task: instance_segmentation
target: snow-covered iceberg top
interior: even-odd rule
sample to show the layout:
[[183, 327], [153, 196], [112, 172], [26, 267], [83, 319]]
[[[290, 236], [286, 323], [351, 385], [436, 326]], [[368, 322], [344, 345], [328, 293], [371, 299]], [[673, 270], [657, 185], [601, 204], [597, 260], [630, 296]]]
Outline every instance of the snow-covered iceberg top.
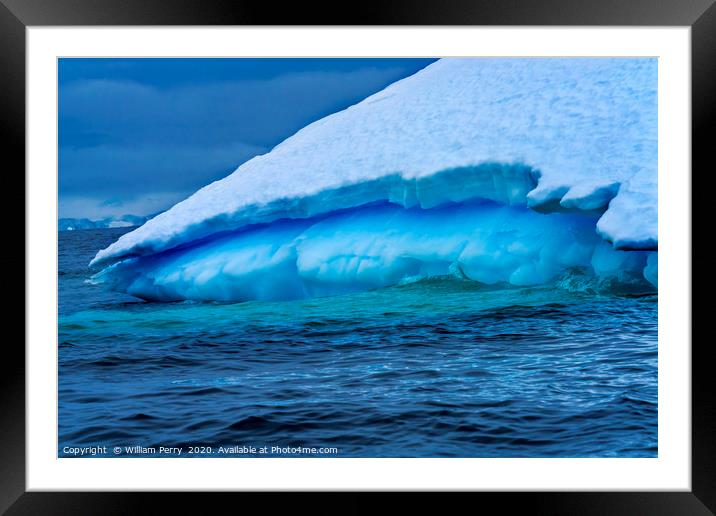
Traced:
[[92, 264], [107, 264], [131, 257], [152, 255], [230, 231], [284, 219], [302, 219], [381, 201], [409, 207], [431, 208], [449, 202], [483, 199], [511, 206], [526, 205], [539, 212], [594, 211], [600, 215], [595, 231], [616, 249], [655, 250], [657, 246], [657, 67], [656, 59], [602, 58], [470, 58], [441, 60], [353, 106], [309, 125], [267, 153], [243, 164], [232, 174], [207, 186], [96, 254]]

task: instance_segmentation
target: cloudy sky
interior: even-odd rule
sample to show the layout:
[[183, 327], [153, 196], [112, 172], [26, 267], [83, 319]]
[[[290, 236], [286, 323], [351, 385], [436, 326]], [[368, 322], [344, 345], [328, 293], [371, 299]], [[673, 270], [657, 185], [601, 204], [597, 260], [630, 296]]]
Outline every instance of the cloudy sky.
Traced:
[[59, 60], [59, 216], [96, 219], [121, 214], [145, 215], [165, 209], [208, 183], [227, 175], [253, 156], [264, 153], [310, 122], [351, 105], [397, 80], [412, 74], [433, 61], [428, 59], [73, 59]]

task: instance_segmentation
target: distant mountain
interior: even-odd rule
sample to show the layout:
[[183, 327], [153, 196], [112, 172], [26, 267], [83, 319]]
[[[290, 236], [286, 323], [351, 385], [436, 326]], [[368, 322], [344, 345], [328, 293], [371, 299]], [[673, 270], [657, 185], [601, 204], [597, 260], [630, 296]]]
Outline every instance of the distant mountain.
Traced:
[[132, 227], [141, 225], [157, 214], [146, 216], [139, 216], [127, 214], [117, 217], [109, 217], [94, 221], [86, 218], [60, 218], [58, 221], [58, 231], [67, 231], [89, 229], [106, 228]]

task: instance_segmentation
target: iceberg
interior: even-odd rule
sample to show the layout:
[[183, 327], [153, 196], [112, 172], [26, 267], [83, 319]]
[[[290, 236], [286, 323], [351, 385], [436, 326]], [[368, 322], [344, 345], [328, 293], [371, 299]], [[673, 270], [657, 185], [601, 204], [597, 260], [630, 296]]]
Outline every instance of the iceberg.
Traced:
[[109, 228], [119, 228], [140, 226], [154, 215], [144, 216], [139, 216], [126, 214], [119, 217], [108, 217], [98, 220], [92, 220], [85, 218], [62, 218], [58, 219], [58, 231], [69, 231], [86, 229]]
[[92, 278], [113, 288], [148, 300], [278, 300], [337, 294], [392, 285], [429, 276], [449, 274], [490, 284], [536, 285], [549, 282], [574, 267], [600, 278], [657, 283], [657, 60], [649, 58], [468, 58], [441, 60], [346, 109], [308, 125], [264, 155], [249, 160], [230, 175], [203, 188], [97, 253], [90, 266], [103, 268]]

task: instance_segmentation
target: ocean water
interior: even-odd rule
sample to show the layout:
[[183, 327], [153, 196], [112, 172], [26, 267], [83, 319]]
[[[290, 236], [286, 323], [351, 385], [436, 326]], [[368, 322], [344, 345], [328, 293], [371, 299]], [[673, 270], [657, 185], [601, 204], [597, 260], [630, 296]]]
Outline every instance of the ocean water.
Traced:
[[657, 294], [597, 287], [576, 271], [551, 285], [532, 288], [489, 286], [454, 278], [438, 278], [357, 294], [289, 302], [205, 303], [148, 303], [86, 283], [90, 258], [128, 229], [100, 229], [59, 233], [58, 456], [177, 456], [175, 448], [182, 448], [181, 456], [243, 457], [247, 456], [374, 457], [656, 457], [657, 450]]

